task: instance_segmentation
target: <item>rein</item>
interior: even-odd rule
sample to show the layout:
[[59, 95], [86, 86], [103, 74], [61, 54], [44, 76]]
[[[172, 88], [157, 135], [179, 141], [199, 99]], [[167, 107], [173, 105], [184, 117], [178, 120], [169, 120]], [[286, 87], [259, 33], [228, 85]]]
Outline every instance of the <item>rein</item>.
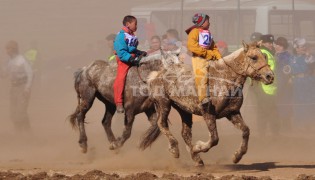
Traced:
[[[135, 66], [137, 67], [136, 70], [137, 68], [137, 73], [139, 78], [143, 83], [147, 84], [148, 83], [144, 80], [143, 79], [140, 74], [139, 69], [139, 63]], [[138, 58], [139, 58], [139, 61], [142, 59], [143, 55], [142, 53]]]
[[234, 70], [234, 68], [227, 63], [223, 57], [222, 58], [223, 62], [237, 74], [243, 76], [247, 75], [245, 73], [248, 69], [250, 65], [248, 62], [248, 65], [245, 71], [243, 69], [242, 71], [244, 72], [240, 73]]

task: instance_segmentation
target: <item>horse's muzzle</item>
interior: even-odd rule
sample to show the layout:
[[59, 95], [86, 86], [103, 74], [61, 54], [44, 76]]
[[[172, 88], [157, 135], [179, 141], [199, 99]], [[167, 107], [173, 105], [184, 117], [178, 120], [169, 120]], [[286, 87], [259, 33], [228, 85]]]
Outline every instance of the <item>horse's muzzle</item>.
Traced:
[[263, 83], [267, 84], [265, 85], [272, 84], [274, 80], [274, 74], [271, 72], [267, 73], [263, 76], [263, 78], [265, 82]]

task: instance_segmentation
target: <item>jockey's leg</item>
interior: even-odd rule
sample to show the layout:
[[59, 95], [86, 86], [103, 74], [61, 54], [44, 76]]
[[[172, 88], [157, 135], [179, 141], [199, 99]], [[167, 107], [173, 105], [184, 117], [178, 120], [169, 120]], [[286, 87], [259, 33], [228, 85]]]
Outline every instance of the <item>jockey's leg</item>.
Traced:
[[250, 132], [249, 128], [248, 127], [243, 120], [243, 119], [240, 113], [238, 113], [236, 114], [230, 115], [228, 118], [233, 124], [236, 128], [241, 130], [242, 132], [242, 137], [243, 139], [240, 148], [235, 152], [233, 160], [234, 163], [238, 163], [241, 159], [243, 155], [247, 152], [248, 147], [248, 143]]
[[117, 67], [117, 73], [116, 78], [113, 85], [114, 93], [114, 100], [117, 107], [117, 109], [116, 107], [118, 113], [124, 113], [124, 108], [123, 104], [124, 104], [123, 98], [123, 94], [124, 90], [126, 77], [129, 69], [130, 67], [130, 65], [126, 63], [121, 61], [117, 56], [116, 58], [118, 66]]
[[208, 69], [209, 69], [208, 65], [209, 65], [208, 61], [202, 58], [198, 57], [193, 57], [192, 60], [192, 64], [195, 77], [195, 85], [197, 89], [198, 97], [200, 103], [207, 101], [209, 101], [207, 93], [208, 81]]

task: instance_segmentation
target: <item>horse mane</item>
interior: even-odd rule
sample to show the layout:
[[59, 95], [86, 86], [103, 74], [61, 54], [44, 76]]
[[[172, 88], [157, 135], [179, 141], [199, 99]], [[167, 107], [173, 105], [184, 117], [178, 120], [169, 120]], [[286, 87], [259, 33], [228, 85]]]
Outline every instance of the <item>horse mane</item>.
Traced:
[[[181, 62], [176, 55], [172, 54], [172, 52], [160, 52], [162, 53], [150, 55], [142, 58], [140, 62], [140, 66], [142, 66], [144, 65], [150, 69], [151, 69], [152, 65], [157, 67], [161, 67], [159, 66], [166, 68], [167, 67], [171, 64], [177, 64], [181, 63]], [[162, 66], [161, 65], [162, 63]]]
[[223, 58], [228, 61], [231, 60], [233, 60], [237, 58], [237, 55], [238, 57], [243, 50], [244, 52], [244, 48], [243, 47], [239, 49], [226, 56], [220, 59], [224, 59]]

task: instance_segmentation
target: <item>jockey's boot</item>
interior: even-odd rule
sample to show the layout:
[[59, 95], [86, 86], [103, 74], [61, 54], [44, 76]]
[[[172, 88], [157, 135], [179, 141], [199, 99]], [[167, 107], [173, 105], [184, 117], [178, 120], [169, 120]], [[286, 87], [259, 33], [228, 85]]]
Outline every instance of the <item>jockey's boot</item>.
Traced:
[[117, 104], [116, 107], [116, 112], [119, 113], [124, 113], [125, 111], [124, 106], [123, 108], [123, 104]]

